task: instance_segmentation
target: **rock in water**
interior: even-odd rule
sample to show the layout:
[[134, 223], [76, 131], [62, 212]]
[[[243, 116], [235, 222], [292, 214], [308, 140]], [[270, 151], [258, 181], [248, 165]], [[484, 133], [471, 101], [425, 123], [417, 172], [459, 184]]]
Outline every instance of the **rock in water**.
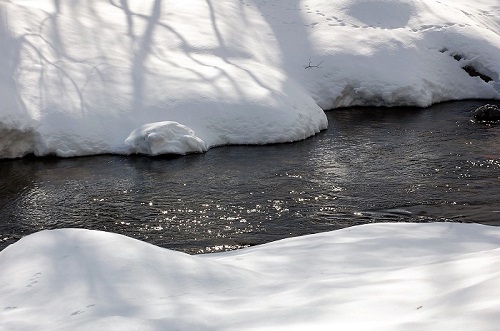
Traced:
[[494, 105], [487, 104], [477, 108], [474, 112], [474, 118], [479, 121], [499, 121], [500, 119], [500, 109], [498, 106]]

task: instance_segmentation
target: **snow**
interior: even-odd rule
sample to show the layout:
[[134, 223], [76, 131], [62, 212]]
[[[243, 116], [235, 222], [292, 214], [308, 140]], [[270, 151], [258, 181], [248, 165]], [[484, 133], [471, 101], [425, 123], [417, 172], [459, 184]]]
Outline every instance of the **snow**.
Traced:
[[418, 224], [393, 223], [364, 225], [330, 232], [288, 239], [231, 252], [193, 256], [161, 248], [116, 234], [80, 229], [64, 229], [39, 232], [23, 238], [0, 253], [0, 330], [228, 330], [446, 330], [496, 330], [500, 322], [498, 311], [500, 299], [500, 228], [473, 224], [439, 223]]
[[[297, 0], [271, 1], [259, 0], [155, 1], [97, 0], [93, 1], [1, 0], [0, 9], [0, 158], [20, 157], [30, 153], [41, 155], [53, 154], [64, 157], [107, 153], [130, 154], [147, 152], [148, 148], [127, 138], [145, 126], [161, 127], [165, 121], [175, 127], [186, 129], [197, 144], [178, 144], [186, 136], [184, 130], [178, 131], [179, 137], [157, 134], [158, 153], [184, 153], [205, 151], [211, 147], [228, 144], [261, 144], [294, 141], [306, 138], [326, 128], [327, 120], [323, 110], [356, 105], [396, 106], [401, 105], [427, 106], [442, 101], [472, 98], [500, 98], [500, 6], [496, 0], [442, 2], [433, 0]], [[470, 76], [463, 68], [472, 68], [492, 81]]]
[[[262, 144], [302, 140], [328, 127], [324, 110], [357, 105], [388, 106], [407, 105], [425, 107], [438, 102], [471, 98], [500, 99], [500, 5], [497, 0], [456, 1], [416, 0], [254, 0], [182, 1], [96, 0], [92, 1], [0, 0], [0, 158], [18, 158], [30, 153], [66, 157], [107, 153], [156, 155], [166, 153], [184, 154], [203, 151], [224, 144]], [[43, 231], [26, 237], [0, 252], [0, 330], [305, 330], [496, 330], [500, 322], [500, 270], [500, 228], [471, 224], [392, 224], [367, 225], [289, 239], [227, 253], [192, 256], [168, 250], [116, 234], [78, 229]]]
[[205, 142], [198, 137], [192, 130], [176, 122], [165, 121], [156, 123], [146, 124], [132, 132], [129, 137], [125, 140], [125, 144], [131, 147], [132, 152], [151, 155], [172, 154], [183, 154], [191, 152], [204, 152], [207, 148]]

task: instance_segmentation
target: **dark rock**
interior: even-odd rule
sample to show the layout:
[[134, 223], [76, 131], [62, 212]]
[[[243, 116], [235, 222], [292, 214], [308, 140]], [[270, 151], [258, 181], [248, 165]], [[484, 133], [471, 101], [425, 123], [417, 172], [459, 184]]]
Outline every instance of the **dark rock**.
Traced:
[[477, 108], [474, 112], [474, 118], [479, 121], [500, 121], [500, 109], [498, 106], [494, 105], [487, 104]]

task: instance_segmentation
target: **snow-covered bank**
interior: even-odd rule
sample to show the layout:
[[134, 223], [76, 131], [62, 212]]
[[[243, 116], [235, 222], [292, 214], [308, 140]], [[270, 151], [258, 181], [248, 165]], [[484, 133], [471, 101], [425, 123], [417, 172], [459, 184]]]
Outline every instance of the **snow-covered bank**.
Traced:
[[192, 256], [164, 249], [116, 234], [85, 230], [69, 229], [45, 231], [25, 237], [0, 253], [0, 330], [7, 330], [236, 330], [337, 330], [496, 330], [500, 322], [498, 311], [500, 303], [500, 228], [471, 224], [436, 223], [430, 224], [393, 223], [364, 225], [331, 232], [288, 239], [237, 251], [208, 255]]
[[[152, 149], [159, 152], [187, 153], [225, 144], [260, 144], [304, 139], [326, 128], [327, 120], [321, 109], [355, 105], [408, 105], [427, 106], [436, 102], [469, 98], [500, 98], [500, 6], [493, 0], [441, 2], [432, 0], [291, 0], [272, 2], [262, 0], [184, 1], [180, 2], [152, 1], [87, 1], [13, 0], [0, 3], [0, 157], [18, 157], [26, 154], [70, 156], [106, 153], [148, 153]], [[162, 131], [164, 121], [184, 130]], [[142, 130], [142, 143], [140, 137], [126, 141], [134, 130]], [[145, 127], [161, 130], [143, 131]]]

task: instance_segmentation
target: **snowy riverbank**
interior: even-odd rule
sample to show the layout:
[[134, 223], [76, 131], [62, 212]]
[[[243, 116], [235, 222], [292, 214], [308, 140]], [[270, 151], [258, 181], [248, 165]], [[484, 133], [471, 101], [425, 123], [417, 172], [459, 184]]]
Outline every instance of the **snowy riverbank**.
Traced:
[[193, 256], [161, 248], [119, 235], [95, 231], [70, 229], [45, 231], [23, 238], [0, 253], [0, 330], [6, 330], [236, 330], [329, 330], [338, 329], [361, 330], [496, 330], [500, 322], [497, 308], [500, 304], [500, 228], [473, 224], [438, 223], [428, 224], [394, 223], [364, 225], [331, 232], [288, 239], [231, 252]]
[[358, 105], [405, 105], [426, 106], [441, 101], [471, 98], [500, 98], [500, 8], [495, 0], [441, 2], [432, 0], [357, 0], [327, 1], [315, 0], [268, 2], [263, 0], [166, 2], [160, 1], [22, 1], [0, 1], [0, 100], [0, 158], [19, 157], [25, 154], [71, 156], [107, 153], [142, 153], [149, 154], [202, 152], [213, 146], [228, 144], [260, 144], [300, 140], [326, 129], [327, 122], [322, 109]]

